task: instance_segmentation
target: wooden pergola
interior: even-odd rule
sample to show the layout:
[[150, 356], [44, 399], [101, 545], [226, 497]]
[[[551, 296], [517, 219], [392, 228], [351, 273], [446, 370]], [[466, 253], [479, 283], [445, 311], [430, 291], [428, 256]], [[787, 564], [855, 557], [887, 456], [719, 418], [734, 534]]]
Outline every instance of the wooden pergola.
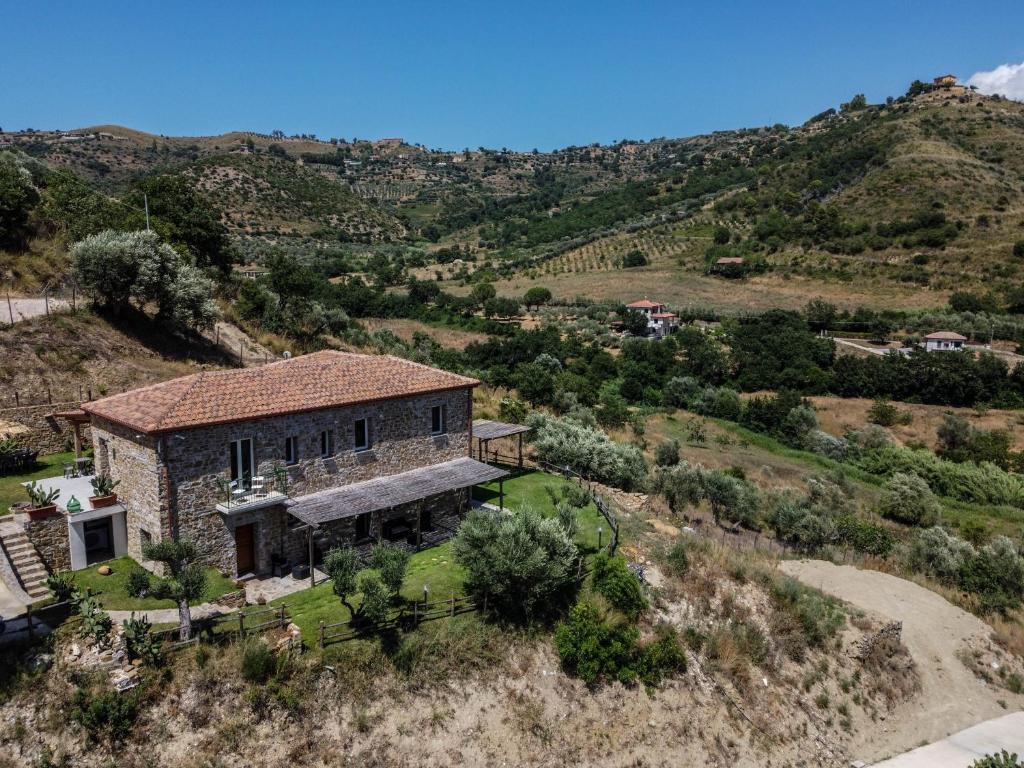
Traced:
[[74, 410], [73, 410], [52, 413], [53, 418], [65, 420], [72, 424], [74, 439], [74, 450], [76, 459], [82, 458], [82, 442], [81, 425], [90, 423], [90, 417], [84, 410], [78, 409]]
[[[423, 467], [401, 473], [328, 489], [288, 500], [285, 504], [287, 511], [303, 525], [294, 530], [307, 530], [309, 539], [311, 583], [313, 578], [313, 537], [315, 530], [325, 523], [369, 513], [378, 512], [413, 503], [450, 491], [459, 490], [495, 480], [499, 481], [500, 509], [504, 506], [503, 480], [509, 473], [502, 469], [485, 464], [469, 457], [465, 457]], [[417, 547], [421, 544], [421, 516], [417, 514], [415, 534]]]
[[473, 421], [472, 430], [472, 436], [477, 442], [477, 456], [479, 460], [485, 461], [491, 440], [518, 436], [518, 443], [517, 467], [521, 469], [523, 465], [523, 435], [530, 431], [530, 427], [523, 425], [490, 420], [479, 419]]

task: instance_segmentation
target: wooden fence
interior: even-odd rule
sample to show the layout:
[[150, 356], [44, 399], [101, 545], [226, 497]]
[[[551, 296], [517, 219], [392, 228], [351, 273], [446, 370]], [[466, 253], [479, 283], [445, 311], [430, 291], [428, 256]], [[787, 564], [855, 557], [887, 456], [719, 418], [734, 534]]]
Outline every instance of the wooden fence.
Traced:
[[[192, 636], [188, 641], [175, 640], [179, 635], [179, 627], [151, 632], [154, 639], [170, 641], [172, 650], [196, 644], [203, 640], [209, 641], [231, 638], [241, 638], [254, 634], [261, 633], [269, 629], [286, 627], [290, 621], [286, 604], [247, 611], [241, 610], [229, 614], [194, 620]], [[270, 614], [269, 618], [253, 621]]]
[[414, 600], [411, 611], [407, 605], [393, 616], [382, 622], [366, 623], [351, 619], [347, 621], [329, 624], [319, 621], [317, 645], [321, 649], [327, 645], [338, 642], [342, 642], [384, 630], [400, 628], [405, 629], [414, 628], [423, 622], [441, 618], [449, 618], [479, 609], [486, 611], [486, 598], [481, 606], [470, 598], [452, 595], [449, 599], [421, 603]]
[[[618, 517], [614, 503], [610, 501], [596, 491], [592, 480], [566, 466], [558, 466], [542, 460], [533, 460], [523, 455], [521, 467], [527, 469], [535, 469], [551, 474], [557, 474], [574, 481], [587, 492], [595, 506], [608, 524], [610, 535], [608, 546], [609, 553], [614, 554], [617, 548], [619, 540], [619, 528]], [[494, 464], [516, 468], [520, 467], [518, 456], [505, 455], [496, 450], [484, 452], [483, 456], [485, 461]]]

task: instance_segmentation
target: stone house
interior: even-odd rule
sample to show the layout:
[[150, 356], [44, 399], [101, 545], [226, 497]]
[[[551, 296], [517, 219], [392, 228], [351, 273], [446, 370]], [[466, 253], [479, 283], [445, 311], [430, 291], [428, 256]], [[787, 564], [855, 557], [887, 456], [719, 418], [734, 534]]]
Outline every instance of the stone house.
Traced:
[[90, 418], [96, 468], [120, 481], [117, 490], [126, 529], [127, 553], [141, 562], [144, 542], [170, 537], [195, 541], [204, 562], [231, 576], [277, 573], [318, 560], [332, 547], [345, 541], [359, 546], [383, 539], [415, 548], [449, 535], [469, 506], [471, 486], [503, 477], [506, 472], [471, 459], [472, 393], [478, 381], [395, 357], [324, 351], [255, 368], [204, 372], [137, 389], [81, 405]]

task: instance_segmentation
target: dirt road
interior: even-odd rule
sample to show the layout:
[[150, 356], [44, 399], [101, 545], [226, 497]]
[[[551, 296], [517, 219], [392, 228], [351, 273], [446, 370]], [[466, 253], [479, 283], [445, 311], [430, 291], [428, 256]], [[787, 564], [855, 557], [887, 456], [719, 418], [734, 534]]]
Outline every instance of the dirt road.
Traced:
[[1003, 700], [1011, 711], [1024, 706], [1024, 698], [984, 683], [965, 667], [956, 654], [962, 650], [989, 647], [991, 630], [984, 622], [921, 586], [888, 574], [820, 561], [782, 561], [780, 569], [803, 582], [864, 611], [903, 622], [903, 641], [917, 664], [921, 679], [921, 694], [898, 708], [888, 717], [888, 721], [858, 734], [851, 744], [850, 756], [864, 760], [878, 760], [929, 742], [940, 740], [955, 732], [989, 719], [1005, 715], [1007, 710], [997, 702]]

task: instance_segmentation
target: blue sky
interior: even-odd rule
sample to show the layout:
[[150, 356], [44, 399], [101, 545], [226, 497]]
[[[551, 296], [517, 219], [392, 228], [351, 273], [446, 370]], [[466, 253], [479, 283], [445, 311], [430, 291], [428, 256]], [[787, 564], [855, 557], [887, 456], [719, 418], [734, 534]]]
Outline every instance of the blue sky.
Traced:
[[794, 124], [861, 91], [873, 101], [904, 92], [910, 80], [952, 72], [963, 77], [1024, 61], [1024, 2], [866, 1], [856, 3], [717, 0], [698, 2], [399, 2], [275, 2], [77, 3], [1, 1], [0, 21], [0, 124], [4, 129], [77, 127], [112, 122], [167, 135], [205, 135], [238, 129], [314, 133], [320, 137], [373, 138], [398, 136], [433, 147], [456, 149], [481, 146], [527, 149], [690, 134], [780, 122]]

